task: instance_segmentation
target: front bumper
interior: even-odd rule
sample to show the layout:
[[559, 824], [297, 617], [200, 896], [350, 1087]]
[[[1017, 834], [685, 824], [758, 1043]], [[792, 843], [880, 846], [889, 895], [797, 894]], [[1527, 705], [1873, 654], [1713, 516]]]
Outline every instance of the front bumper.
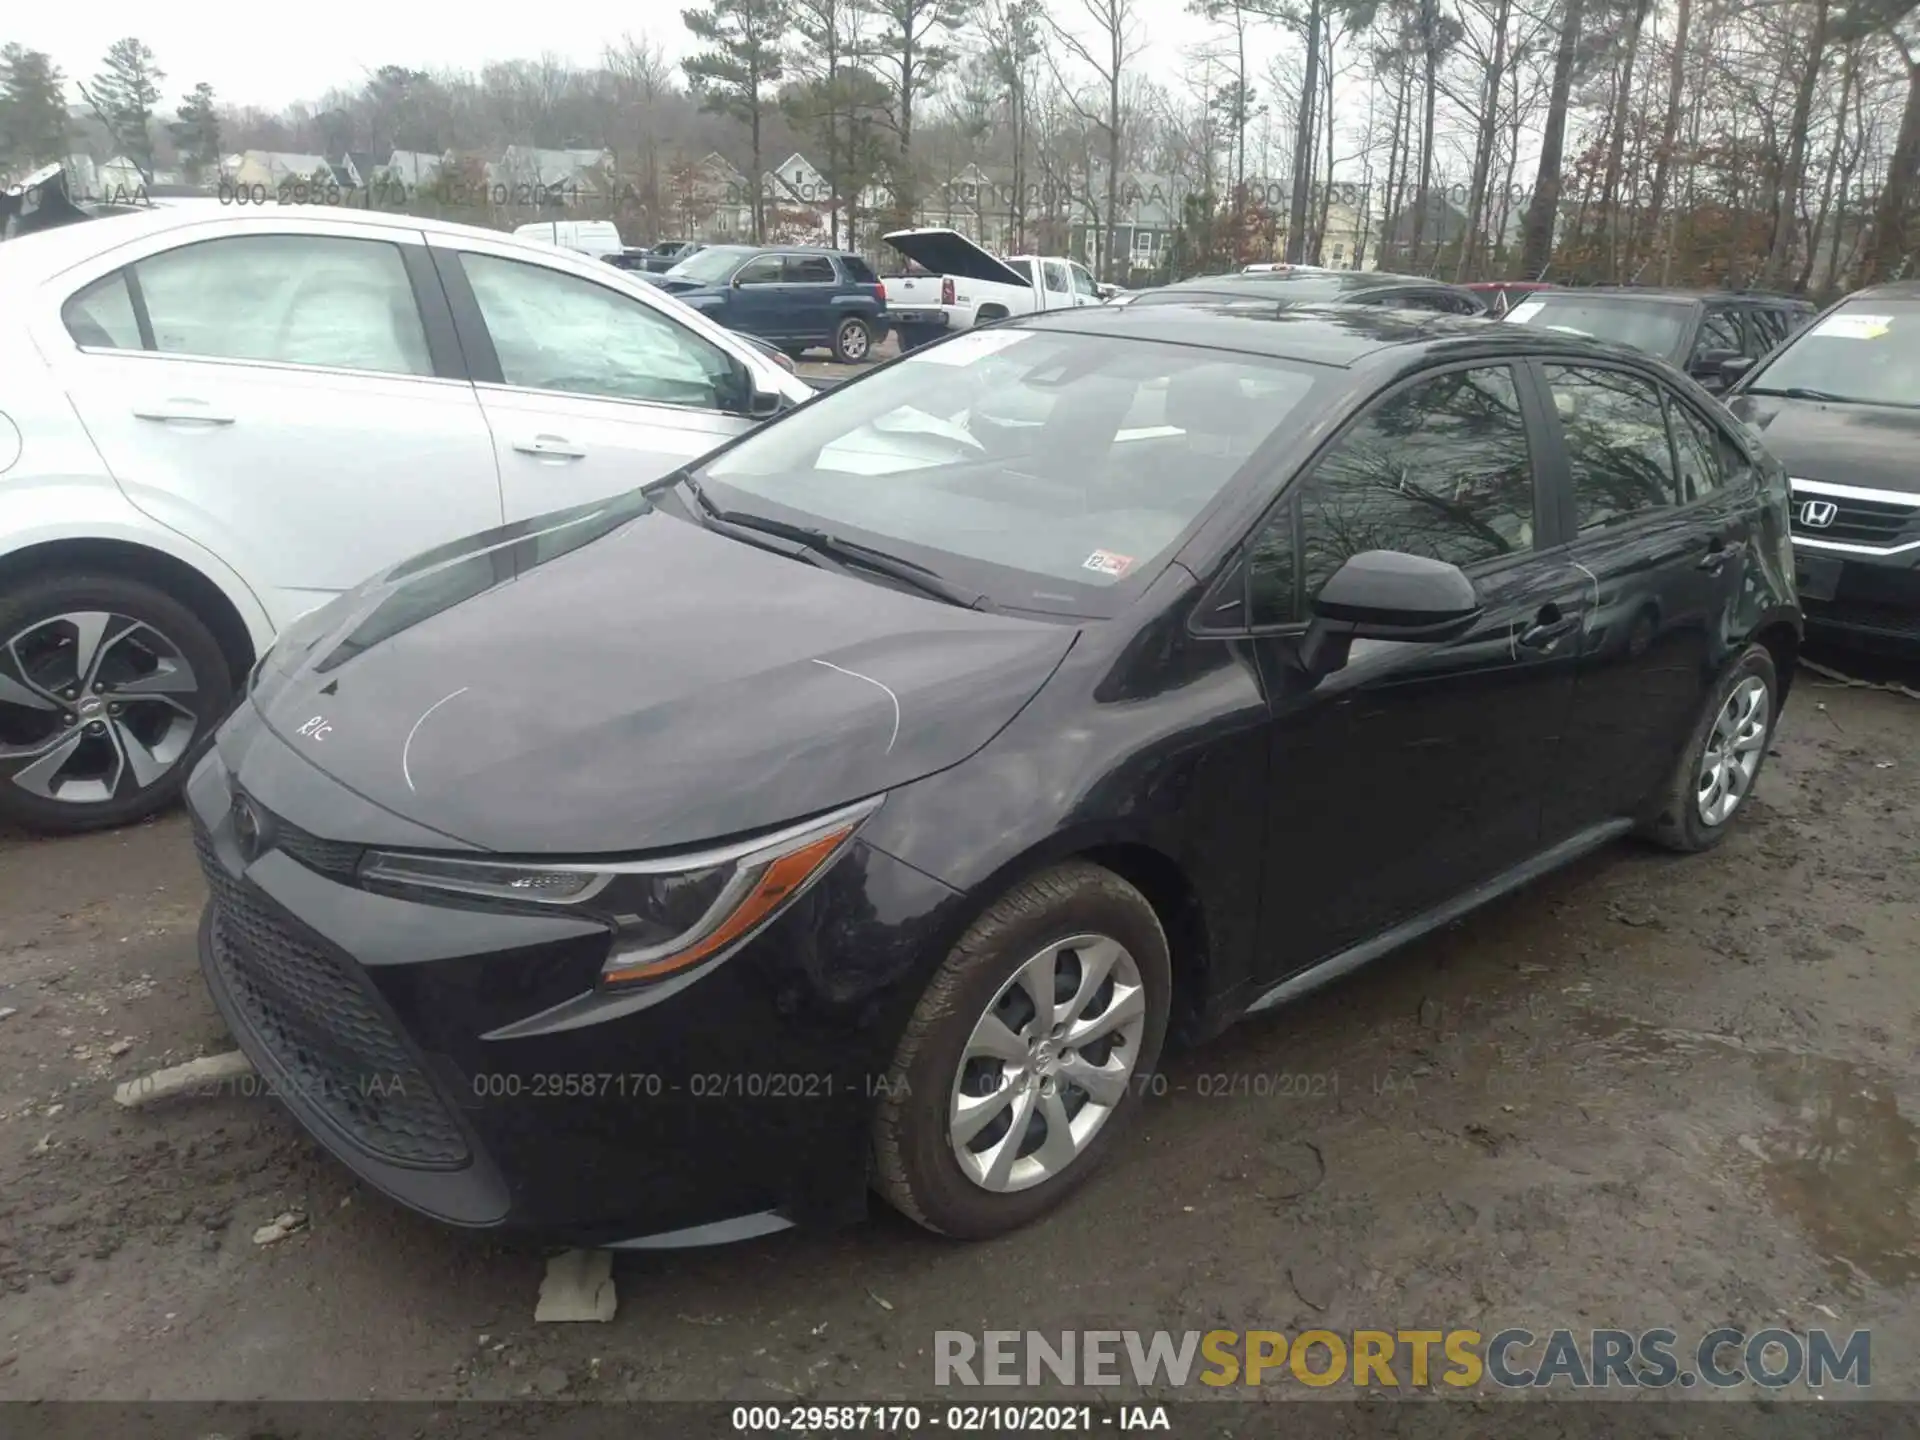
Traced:
[[1809, 629], [1856, 642], [1899, 649], [1920, 646], [1920, 495], [1801, 479], [1793, 481], [1792, 530], [1796, 564], [1796, 581]]
[[[214, 1000], [249, 1059], [309, 1133], [370, 1184], [422, 1213], [459, 1226], [524, 1230], [589, 1245], [686, 1234], [696, 1244], [797, 1224], [835, 1224], [864, 1215], [870, 1113], [955, 893], [859, 841], [785, 915], [729, 959], [645, 991], [595, 992], [607, 932], [578, 918], [455, 908], [378, 896], [350, 883], [352, 844], [320, 839], [280, 817], [290, 810], [339, 818], [349, 793], [290, 754], [245, 705], [191, 778], [187, 799], [211, 896], [201, 930], [201, 963]], [[266, 820], [257, 842], [235, 825], [240, 795]], [[289, 802], [301, 786], [320, 791], [311, 807]]]

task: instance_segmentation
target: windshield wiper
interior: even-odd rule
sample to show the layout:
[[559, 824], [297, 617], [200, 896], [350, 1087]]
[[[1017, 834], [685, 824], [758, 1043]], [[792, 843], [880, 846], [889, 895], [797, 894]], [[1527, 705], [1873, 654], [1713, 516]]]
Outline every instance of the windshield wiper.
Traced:
[[793, 548], [778, 551], [838, 573], [864, 570], [892, 578], [930, 597], [963, 608], [993, 612], [997, 608], [985, 594], [958, 585], [919, 563], [849, 540], [822, 529], [792, 524], [770, 517], [723, 509], [715, 504], [688, 470], [682, 470], [645, 488], [647, 492], [683, 485], [696, 503], [704, 524], [750, 543], [760, 543], [759, 536], [791, 541]]
[[1776, 388], [1756, 387], [1743, 392], [1750, 395], [1771, 396], [1817, 402], [1836, 403], [1862, 403], [1844, 396], [1816, 388], [1801, 386], [1791, 386]]

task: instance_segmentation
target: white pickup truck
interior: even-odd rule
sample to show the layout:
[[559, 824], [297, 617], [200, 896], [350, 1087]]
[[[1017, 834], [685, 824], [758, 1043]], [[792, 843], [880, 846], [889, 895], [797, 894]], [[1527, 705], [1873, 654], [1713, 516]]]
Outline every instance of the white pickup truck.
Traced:
[[937, 339], [943, 334], [1019, 314], [1104, 303], [1115, 288], [1098, 284], [1084, 265], [1063, 257], [1017, 256], [1001, 260], [949, 227], [894, 231], [883, 237], [890, 246], [930, 274], [886, 275], [887, 315], [904, 351]]

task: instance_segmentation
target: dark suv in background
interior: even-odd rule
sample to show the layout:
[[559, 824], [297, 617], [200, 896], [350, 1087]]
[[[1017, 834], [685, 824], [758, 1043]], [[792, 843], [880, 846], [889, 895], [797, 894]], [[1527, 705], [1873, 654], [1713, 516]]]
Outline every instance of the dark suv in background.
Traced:
[[1585, 287], [1546, 290], [1519, 300], [1504, 318], [1510, 323], [1562, 329], [1630, 346], [1669, 361], [1714, 394], [1723, 392], [1815, 316], [1815, 306], [1801, 298], [1751, 291], [1703, 292], [1632, 287]]
[[862, 256], [816, 247], [761, 247], [741, 245], [711, 245], [701, 249], [662, 274], [643, 277], [731, 329], [773, 342], [795, 359], [809, 348], [828, 347], [842, 364], [865, 362], [887, 330], [885, 287]]
[[1798, 585], [1809, 628], [1872, 646], [1910, 652], [1920, 644], [1920, 280], [1863, 289], [1828, 310], [1746, 377], [1727, 400], [1735, 416], [1753, 428], [1789, 472], [1794, 498], [1792, 528]]

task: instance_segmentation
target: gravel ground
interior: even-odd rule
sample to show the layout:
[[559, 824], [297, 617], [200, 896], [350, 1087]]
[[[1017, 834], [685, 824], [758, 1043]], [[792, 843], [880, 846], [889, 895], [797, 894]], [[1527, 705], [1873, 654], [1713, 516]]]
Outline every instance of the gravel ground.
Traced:
[[[403, 1213], [351, 1179], [266, 1098], [231, 1092], [134, 1113], [112, 1102], [113, 1083], [228, 1045], [193, 960], [201, 888], [181, 815], [120, 832], [58, 842], [0, 835], [0, 1395], [39, 1398], [718, 1398], [763, 1402], [932, 1396], [932, 1333], [939, 1328], [1190, 1328], [1667, 1326], [1696, 1335], [1718, 1324], [1874, 1327], [1874, 1394], [1920, 1398], [1920, 1075], [1916, 1075], [1920, 703], [1802, 677], [1753, 806], [1723, 848], [1688, 861], [1620, 845], [1281, 1013], [1242, 1025], [1201, 1053], [1179, 1057], [1116, 1163], [1049, 1222], [983, 1247], [946, 1244], [887, 1214], [841, 1234], [778, 1236], [734, 1248], [618, 1257], [619, 1314], [610, 1325], [534, 1326], [540, 1255], [490, 1246]], [[255, 1229], [291, 1210], [306, 1224], [276, 1244], [252, 1244]]]

